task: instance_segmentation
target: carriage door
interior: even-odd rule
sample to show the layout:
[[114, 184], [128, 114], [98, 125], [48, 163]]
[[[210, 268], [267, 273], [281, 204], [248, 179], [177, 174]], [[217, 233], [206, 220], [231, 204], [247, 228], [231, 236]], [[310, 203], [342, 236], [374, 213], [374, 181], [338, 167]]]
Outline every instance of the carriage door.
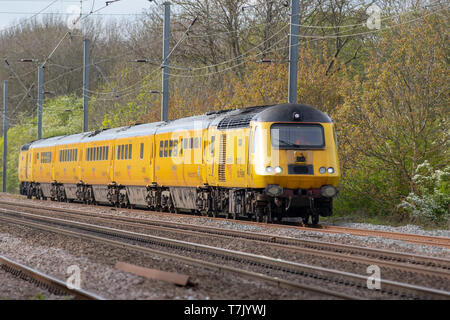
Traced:
[[205, 142], [207, 141], [209, 143], [205, 143], [205, 148], [204, 152], [206, 167], [206, 181], [209, 185], [214, 184], [215, 179], [214, 178], [214, 152], [215, 140], [216, 138], [212, 131], [212, 129], [208, 129], [207, 132], [207, 139]]
[[250, 132], [249, 139], [248, 147], [247, 160], [247, 164], [246, 162], [247, 168], [247, 177], [249, 177], [250, 178], [246, 181], [252, 181], [253, 175], [253, 168], [252, 168], [255, 162], [254, 160], [255, 154], [255, 133], [256, 129], [252, 128]]
[[29, 160], [29, 156], [30, 152], [28, 151], [26, 155], [25, 170], [25, 179], [28, 180], [28, 172]]

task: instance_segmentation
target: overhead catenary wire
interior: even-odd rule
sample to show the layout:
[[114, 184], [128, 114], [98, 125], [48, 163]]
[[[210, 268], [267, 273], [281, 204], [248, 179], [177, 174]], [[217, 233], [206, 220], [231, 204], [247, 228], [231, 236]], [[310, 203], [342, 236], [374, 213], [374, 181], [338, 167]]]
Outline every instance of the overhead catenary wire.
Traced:
[[[381, 30], [374, 30], [366, 32], [362, 32], [349, 34], [341, 34], [337, 35], [335, 34], [319, 36], [303, 35], [304, 37], [313, 41], [316, 40], [331, 38], [335, 38], [339, 36], [344, 36], [346, 37], [362, 35], [379, 32], [395, 27], [394, 25], [390, 27], [384, 28]], [[246, 62], [242, 62], [242, 63], [228, 67], [225, 69], [218, 72], [214, 72], [206, 74], [200, 75], [188, 75], [170, 74], [173, 76], [195, 77], [198, 76], [208, 76], [212, 75], [216, 73], [224, 72], [228, 70], [232, 69], [241, 65]], [[194, 71], [212, 67], [213, 65], [208, 66], [204, 66], [200, 68], [183, 68], [174, 66], [172, 69], [176, 69]], [[416, 21], [425, 18], [420, 16], [419, 18], [411, 20], [407, 22], [399, 24], [397, 25], [402, 25]], [[224, 61], [217, 65], [225, 64], [234, 61], [237, 57]], [[109, 60], [114, 59], [120, 56], [126, 55], [128, 53], [124, 53], [126, 54], [111, 57], [104, 60]], [[247, 53], [253, 50], [259, 46], [255, 46], [255, 47], [246, 52]], [[57, 79], [52, 79], [45, 83], [48, 83]], [[251, 57], [256, 57], [260, 55], [259, 53]], [[288, 48], [290, 46], [279, 48], [280, 49]], [[278, 41], [282, 41], [286, 38], [284, 37]], [[77, 70], [72, 70], [67, 73], [76, 71]], [[429, 14], [431, 14], [440, 10], [437, 10]], [[245, 57], [244, 54], [239, 57]], [[362, 27], [364, 25], [356, 25]], [[101, 59], [98, 63], [102, 63]], [[123, 92], [124, 90], [118, 91]]]
[[[203, 77], [225, 72], [229, 70], [233, 69], [247, 62], [243, 61], [238, 64], [233, 65], [218, 71], [207, 73], [206, 74], [192, 75], [180, 74], [172, 73], [169, 75], [176, 77], [182, 77], [186, 78], [195, 77]], [[345, 35], [346, 36], [353, 36], [366, 34], [379, 32], [388, 29], [395, 27], [393, 26], [379, 30], [373, 30], [369, 32], [354, 33]], [[255, 58], [270, 50], [274, 47], [280, 42], [284, 40], [287, 37], [283, 37], [266, 50], [255, 55], [249, 58]], [[408, 21], [404, 23], [399, 24], [395, 25], [398, 26], [406, 24], [411, 23], [424, 18], [429, 15], [434, 13], [439, 10], [436, 10], [425, 15]], [[118, 92], [126, 92], [132, 90], [128, 95], [135, 91], [131, 89], [139, 85], [142, 81], [137, 81], [136, 83]], [[238, 57], [243, 58], [249, 55], [245, 55], [256, 48], [261, 45], [264, 41]], [[235, 58], [216, 64], [217, 65], [224, 64], [236, 60], [236, 56]], [[180, 69], [194, 71], [196, 70], [196, 68], [191, 69], [187, 68], [174, 67], [171, 69]], [[322, 36], [317, 36], [312, 38], [312, 41], [320, 40], [325, 38]], [[111, 92], [100, 92], [90, 91], [94, 94], [111, 94]], [[209, 68], [216, 65], [212, 65], [208, 66], [205, 66], [197, 69], [202, 69]], [[336, 33], [328, 36], [336, 36], [342, 33]], [[289, 45], [278, 49], [285, 49], [290, 47]]]
[[[347, 34], [342, 35], [340, 32], [331, 35], [325, 36], [311, 36], [307, 35], [303, 38], [312, 39], [310, 42], [329, 38], [344, 37], [363, 35], [377, 33], [403, 25], [409, 24], [423, 19], [428, 16], [444, 9], [439, 9], [434, 11], [433, 11], [423, 15], [423, 16], [413, 19], [407, 21], [403, 23], [399, 23], [392, 26], [387, 27], [383, 29], [379, 29], [366, 32]], [[239, 63], [221, 70], [205, 74], [190, 75], [182, 74], [171, 73], [170, 76], [175, 77], [189, 78], [196, 77], [202, 77], [209, 76], [227, 71], [242, 65], [245, 61]], [[263, 51], [251, 57], [252, 58], [258, 57], [263, 54]], [[288, 44], [287, 46], [278, 49], [285, 49], [291, 47]], [[300, 34], [299, 37], [303, 37]], [[234, 60], [233, 58], [229, 60]], [[208, 66], [202, 67], [204, 68]]]

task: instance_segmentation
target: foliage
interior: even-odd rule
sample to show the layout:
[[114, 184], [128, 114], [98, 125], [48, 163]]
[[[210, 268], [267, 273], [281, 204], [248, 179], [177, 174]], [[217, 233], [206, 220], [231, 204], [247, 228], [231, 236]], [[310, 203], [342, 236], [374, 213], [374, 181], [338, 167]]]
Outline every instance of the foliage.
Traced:
[[[60, 96], [53, 99], [46, 99], [43, 105], [43, 138], [62, 135], [77, 133], [82, 131], [83, 111], [83, 100], [74, 96]], [[8, 130], [8, 148], [7, 171], [7, 192], [18, 192], [18, 156], [22, 145], [36, 139], [37, 131], [37, 121], [36, 117], [25, 118], [18, 124]], [[3, 151], [3, 135], [0, 140], [0, 147]], [[1, 154], [0, 161], [3, 161], [3, 154]]]
[[[334, 114], [334, 118], [337, 123], [343, 173], [343, 189], [337, 207], [348, 208], [350, 204], [358, 203], [358, 209], [375, 214], [381, 214], [386, 211], [390, 214], [409, 219], [408, 215], [402, 216], [406, 211], [398, 211], [397, 204], [408, 194], [415, 194], [420, 187], [414, 178], [418, 165], [427, 161], [434, 167], [442, 166], [448, 158], [449, 142], [447, 133], [449, 96], [448, 84], [449, 69], [445, 67], [447, 54], [445, 41], [446, 23], [441, 17], [429, 17], [412, 26], [388, 30], [374, 46], [365, 64], [365, 75], [357, 75], [349, 82], [341, 86], [345, 103]], [[439, 216], [440, 212], [437, 208], [434, 215]]]
[[413, 180], [417, 187], [415, 191], [410, 193], [397, 207], [406, 211], [419, 221], [423, 222], [439, 224], [446, 223], [450, 223], [450, 166], [446, 166], [443, 170], [433, 169], [429, 162], [426, 161], [417, 167]]

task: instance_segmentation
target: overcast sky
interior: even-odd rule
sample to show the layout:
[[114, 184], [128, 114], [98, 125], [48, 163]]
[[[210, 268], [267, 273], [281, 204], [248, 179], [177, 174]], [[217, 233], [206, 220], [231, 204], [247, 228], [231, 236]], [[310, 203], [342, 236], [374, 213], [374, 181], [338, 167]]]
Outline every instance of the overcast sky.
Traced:
[[[0, 0], [0, 30], [16, 24], [22, 19], [28, 19], [48, 6], [38, 17], [46, 13], [52, 13], [65, 14], [61, 17], [68, 19], [75, 14], [80, 7], [80, 3], [82, 3], [82, 13], [86, 14], [104, 7], [106, 2], [105, 0], [55, 0], [28, 0]], [[147, 0], [121, 0], [110, 4], [96, 13], [106, 19], [115, 18], [123, 19], [122, 18], [134, 20], [136, 17], [132, 14], [141, 14], [146, 9], [153, 7], [157, 4], [161, 6], [164, 0], [156, 0], [156, 3], [151, 3]]]

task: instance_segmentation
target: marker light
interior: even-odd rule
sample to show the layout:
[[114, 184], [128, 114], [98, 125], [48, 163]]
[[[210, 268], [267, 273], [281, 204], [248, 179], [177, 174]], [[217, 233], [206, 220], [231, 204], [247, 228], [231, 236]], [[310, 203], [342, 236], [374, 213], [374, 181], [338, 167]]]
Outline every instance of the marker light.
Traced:
[[322, 196], [330, 198], [336, 196], [337, 192], [337, 189], [333, 186], [327, 185], [329, 186], [324, 186], [321, 188], [321, 192]]
[[334, 168], [333, 167], [329, 167], [327, 170], [329, 174], [330, 173], [331, 174], [335, 172]]
[[282, 173], [283, 169], [280, 167], [278, 166], [274, 169], [275, 173]]
[[298, 112], [294, 112], [292, 115], [293, 120], [297, 121], [301, 120], [301, 114]]
[[326, 172], [326, 168], [324, 167], [320, 167], [319, 169], [319, 173], [322, 174], [324, 174]]
[[274, 168], [270, 166], [266, 167], [266, 172], [269, 173], [273, 173], [274, 172]]

